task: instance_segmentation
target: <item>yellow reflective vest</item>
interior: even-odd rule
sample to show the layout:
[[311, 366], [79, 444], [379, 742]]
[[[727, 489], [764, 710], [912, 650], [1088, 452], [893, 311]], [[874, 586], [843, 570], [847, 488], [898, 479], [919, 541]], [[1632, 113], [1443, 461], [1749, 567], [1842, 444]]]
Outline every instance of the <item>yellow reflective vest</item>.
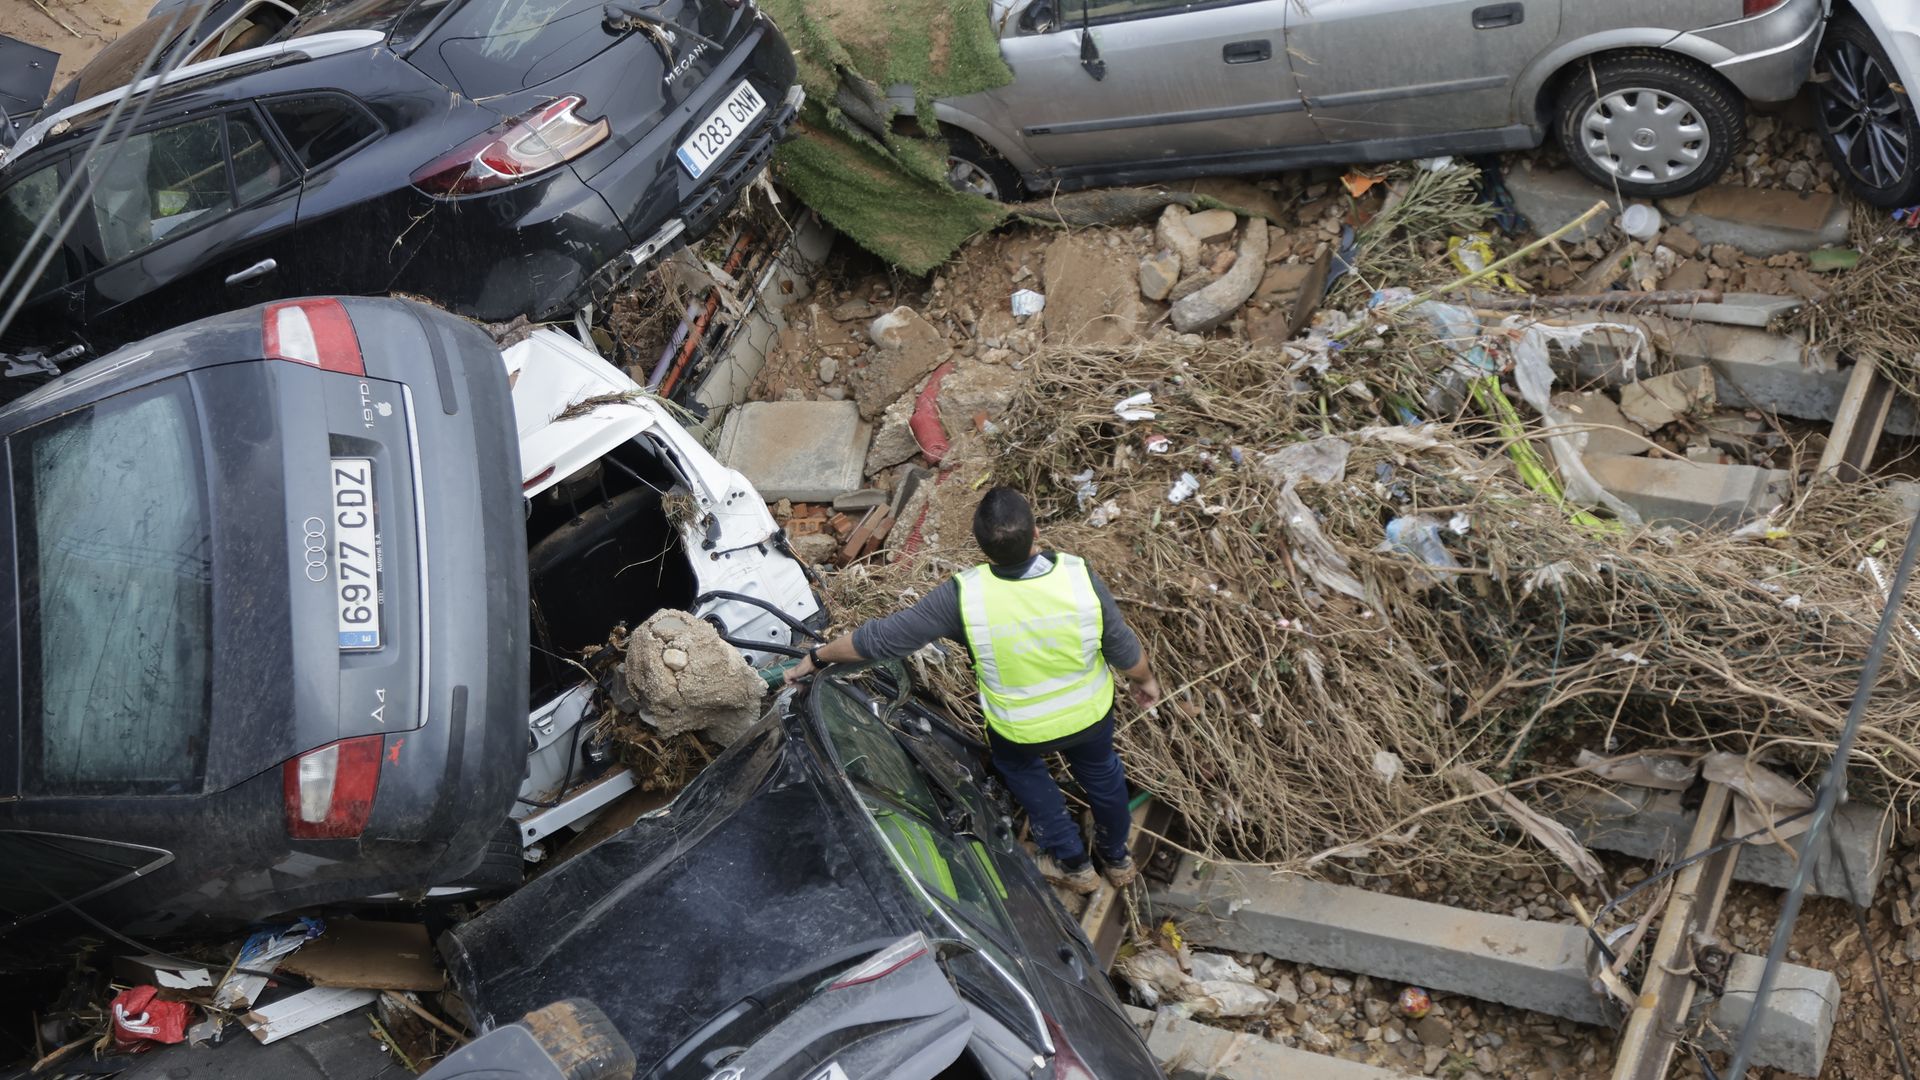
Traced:
[[1036, 577], [1009, 581], [994, 574], [987, 564], [957, 574], [961, 612], [984, 714], [994, 734], [1013, 743], [1040, 743], [1068, 736], [1099, 722], [1111, 709], [1115, 691], [1114, 679], [1102, 656], [1103, 615], [1089, 569], [1080, 558], [1060, 553], [1049, 571]]

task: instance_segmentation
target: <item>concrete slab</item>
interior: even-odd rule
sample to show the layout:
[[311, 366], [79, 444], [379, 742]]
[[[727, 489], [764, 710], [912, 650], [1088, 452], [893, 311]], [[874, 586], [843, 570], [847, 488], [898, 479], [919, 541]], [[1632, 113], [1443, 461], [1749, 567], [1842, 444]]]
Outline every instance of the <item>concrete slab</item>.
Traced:
[[[1775, 318], [1791, 313], [1805, 304], [1803, 298], [1757, 293], [1724, 293], [1721, 301], [1714, 303], [1703, 302], [1669, 305], [1654, 309], [1660, 314], [1684, 321], [1695, 321], [1763, 329]], [[1664, 282], [1662, 288], [1670, 287]]]
[[[1609, 790], [1586, 788], [1568, 793], [1550, 814], [1573, 830], [1586, 846], [1653, 860], [1668, 859], [1681, 849], [1693, 827], [1694, 813], [1683, 807], [1680, 793], [1619, 784]], [[1830, 846], [1816, 855], [1809, 887], [1815, 895], [1870, 900], [1887, 868], [1893, 835], [1892, 821], [1883, 809], [1850, 801], [1836, 809], [1829, 835], [1841, 846], [1838, 855]], [[1735, 867], [1735, 879], [1784, 888], [1789, 884], [1805, 840], [1805, 834], [1786, 840], [1792, 854], [1775, 844], [1748, 844]]]
[[1171, 1016], [1153, 1015], [1147, 1034], [1148, 1049], [1173, 1080], [1281, 1080], [1292, 1077], [1319, 1080], [1407, 1080], [1407, 1073], [1282, 1045], [1258, 1035], [1221, 1029]]
[[[1669, 224], [1684, 223], [1701, 245], [1727, 244], [1758, 257], [1806, 250], [1846, 242], [1851, 213], [1846, 201], [1830, 193], [1800, 193], [1719, 185], [1693, 195], [1684, 214], [1672, 215], [1673, 200], [1662, 213]], [[1603, 190], [1574, 171], [1515, 168], [1504, 179], [1519, 211], [1526, 216], [1536, 232], [1542, 235], [1577, 217], [1599, 199], [1608, 202], [1611, 209], [1584, 228], [1569, 235], [1576, 241], [1604, 234], [1621, 208], [1611, 192]]]
[[[1194, 943], [1373, 976], [1529, 1009], [1591, 1024], [1610, 1023], [1614, 1009], [1588, 985], [1586, 932], [1579, 927], [1468, 911], [1294, 877], [1276, 878], [1261, 868], [1202, 863], [1188, 856], [1178, 867], [1172, 884], [1151, 894], [1156, 913], [1181, 918], [1183, 933]], [[1782, 985], [1808, 988], [1771, 997], [1761, 1018], [1765, 1034], [1757, 1064], [1791, 1070], [1819, 1064], [1825, 1052], [1833, 1011], [1823, 1003], [1838, 1000], [1837, 984], [1825, 973], [1789, 964], [1780, 976]], [[1734, 1037], [1750, 1017], [1740, 1013], [1737, 1002], [1714, 1015]], [[1809, 1012], [1809, 992], [1823, 1004]]]
[[1552, 404], [1570, 414], [1571, 422], [1580, 425], [1593, 425], [1587, 434], [1586, 452], [1597, 455], [1628, 456], [1640, 454], [1651, 448], [1649, 442], [1625, 416], [1616, 402], [1603, 391], [1582, 392], [1563, 392], [1553, 395]]
[[1584, 460], [1595, 480], [1638, 512], [1646, 523], [1731, 527], [1757, 516], [1779, 502], [1792, 478], [1787, 472], [1744, 465], [1727, 465], [1646, 457], [1612, 457], [1589, 454]]
[[710, 419], [689, 427], [706, 437], [719, 415], [746, 400], [751, 382], [761, 372], [774, 339], [789, 325], [785, 312], [792, 304], [808, 299], [816, 272], [823, 265], [836, 233], [812, 215], [801, 215], [780, 251], [756, 282], [748, 315], [730, 334], [729, 342], [692, 394], [694, 401], [707, 409]]
[[766, 501], [826, 502], [860, 488], [871, 429], [860, 417], [857, 404], [847, 401], [750, 402], [730, 411], [722, 427], [715, 455], [722, 463], [744, 474]]

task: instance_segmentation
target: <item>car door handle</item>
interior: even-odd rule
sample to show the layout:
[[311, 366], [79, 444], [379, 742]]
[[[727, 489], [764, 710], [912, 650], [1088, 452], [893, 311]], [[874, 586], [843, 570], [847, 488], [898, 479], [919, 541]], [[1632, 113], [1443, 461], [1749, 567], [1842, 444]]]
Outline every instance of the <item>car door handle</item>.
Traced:
[[225, 285], [232, 286], [250, 283], [277, 271], [277, 261], [268, 257], [246, 268], [225, 277]]
[[1507, 27], [1520, 25], [1524, 20], [1524, 7], [1522, 3], [1512, 2], [1478, 7], [1472, 11], [1473, 26], [1477, 29], [1486, 29]]
[[1272, 57], [1272, 48], [1269, 39], [1259, 39], [1229, 43], [1222, 47], [1223, 62], [1230, 64], [1237, 64], [1267, 61]]

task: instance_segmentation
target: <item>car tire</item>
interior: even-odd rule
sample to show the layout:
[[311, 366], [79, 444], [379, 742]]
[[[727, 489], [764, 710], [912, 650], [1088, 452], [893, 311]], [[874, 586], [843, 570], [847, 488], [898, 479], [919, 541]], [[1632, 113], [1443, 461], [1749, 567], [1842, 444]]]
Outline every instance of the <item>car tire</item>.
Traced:
[[508, 819], [487, 843], [478, 862], [468, 871], [458, 876], [452, 887], [462, 888], [478, 893], [498, 893], [512, 890], [524, 883], [526, 871], [525, 857], [517, 823]]
[[546, 1053], [564, 1080], [630, 1080], [637, 1068], [636, 1055], [606, 1014], [592, 1002], [579, 998], [563, 1000], [530, 1012], [520, 1021]]
[[1920, 204], [1920, 118], [1911, 96], [1898, 90], [1899, 78], [1890, 58], [1870, 28], [1857, 15], [1843, 14], [1832, 19], [1815, 59], [1814, 81], [1816, 125], [1830, 161], [1860, 199], [1882, 208], [1899, 208]]
[[1745, 102], [1720, 76], [1690, 60], [1655, 50], [1631, 50], [1608, 55], [1576, 65], [1562, 88], [1557, 105], [1556, 130], [1563, 147], [1576, 168], [1593, 181], [1626, 197], [1657, 198], [1688, 193], [1711, 184], [1725, 169], [1744, 135]]
[[958, 191], [981, 196], [999, 202], [1010, 201], [1019, 197], [1022, 187], [1018, 171], [1000, 154], [984, 146], [970, 134], [956, 129], [946, 129], [945, 134], [948, 150], [948, 181]]

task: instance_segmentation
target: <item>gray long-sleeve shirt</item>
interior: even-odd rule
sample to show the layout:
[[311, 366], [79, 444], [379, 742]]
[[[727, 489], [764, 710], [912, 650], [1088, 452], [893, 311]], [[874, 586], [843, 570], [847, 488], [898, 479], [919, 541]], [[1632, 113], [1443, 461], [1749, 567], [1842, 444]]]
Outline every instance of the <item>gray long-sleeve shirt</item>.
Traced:
[[[957, 581], [950, 576], [913, 606], [887, 616], [868, 621], [853, 631], [853, 645], [863, 659], [902, 658], [943, 637], [966, 645]], [[1104, 582], [1089, 567], [1089, 573], [1102, 610], [1102, 653], [1109, 666], [1124, 671], [1138, 664], [1143, 654], [1137, 634], [1129, 627]], [[1017, 568], [990, 567], [993, 574], [1006, 579], [1022, 579], [1037, 576], [1052, 568], [1055, 552], [1043, 552]]]

